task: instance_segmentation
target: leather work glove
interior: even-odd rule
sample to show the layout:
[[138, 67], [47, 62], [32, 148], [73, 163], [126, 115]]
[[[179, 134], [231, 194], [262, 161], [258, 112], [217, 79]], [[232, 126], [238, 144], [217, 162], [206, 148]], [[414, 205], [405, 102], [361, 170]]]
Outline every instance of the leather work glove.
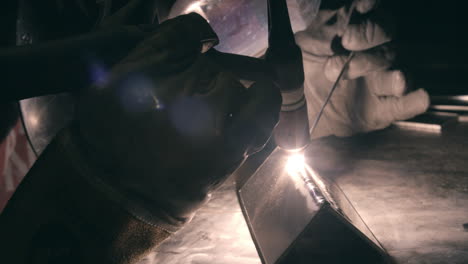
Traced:
[[[229, 73], [224, 71], [204, 53], [217, 42], [216, 36], [203, 18], [196, 13], [178, 17], [162, 24], [156, 33], [137, 46], [129, 55], [113, 68], [107, 83], [92, 88], [83, 96], [79, 114], [80, 133], [96, 153], [111, 153], [105, 159], [99, 158], [105, 167], [110, 167], [122, 176], [107, 175], [104, 180], [117, 189], [125, 193], [134, 203], [147, 202], [164, 209], [167, 220], [176, 226], [190, 218], [194, 208], [204, 202], [209, 191], [238, 166], [251, 153], [256, 151], [264, 145], [277, 121], [281, 96], [273, 84], [257, 83], [247, 90]], [[202, 31], [194, 26], [201, 24], [206, 28]]]
[[217, 43], [217, 36], [205, 20], [196, 13], [170, 19], [154, 28], [148, 28], [150, 34], [107, 73], [102, 75], [93, 86], [80, 92], [76, 120], [58, 135], [39, 158], [23, 181], [0, 217], [0, 254], [5, 263], [135, 263], [189, 220], [197, 209], [208, 200], [210, 193], [250, 154], [262, 148], [278, 120], [281, 98], [278, 88], [266, 81], [259, 81], [247, 89], [230, 73], [225, 71], [204, 53]]
[[[312, 126], [326, 97], [338, 76], [350, 52], [354, 51], [355, 55], [325, 110], [321, 119], [312, 137], [320, 137], [329, 135], [344, 136], [349, 136], [356, 133], [370, 131], [384, 128], [390, 125], [393, 121], [407, 119], [426, 111], [429, 104], [429, 97], [426, 91], [422, 89], [410, 91], [404, 75], [400, 70], [392, 68], [395, 55], [393, 51], [391, 41], [394, 33], [390, 9], [385, 5], [392, 1], [362, 0], [352, 1], [322, 1], [320, 9], [316, 16], [311, 17], [305, 12], [301, 14], [310, 23], [304, 31], [296, 33], [297, 44], [301, 47], [303, 54], [305, 78], [305, 93], [308, 104], [309, 123]], [[310, 5], [318, 1], [308, 0], [298, 0], [301, 10], [315, 10]], [[354, 6], [354, 11], [350, 17], [350, 6]]]

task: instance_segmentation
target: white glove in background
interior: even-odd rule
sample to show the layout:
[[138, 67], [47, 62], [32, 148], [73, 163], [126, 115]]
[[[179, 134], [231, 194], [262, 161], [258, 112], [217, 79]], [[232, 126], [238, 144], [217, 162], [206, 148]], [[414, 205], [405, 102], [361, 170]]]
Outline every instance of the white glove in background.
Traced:
[[326, 108], [320, 121], [312, 137], [316, 138], [329, 135], [344, 136], [349, 136], [356, 133], [385, 128], [396, 120], [402, 120], [410, 118], [426, 111], [429, 105], [429, 96], [422, 88], [409, 93], [405, 77], [402, 72], [391, 68], [394, 55], [390, 43], [392, 35], [391, 20], [383, 7], [378, 6], [376, 0], [355, 0], [355, 11], [353, 17], [358, 20], [348, 25], [348, 8], [343, 7], [336, 10], [320, 10], [316, 17], [303, 19], [312, 21], [304, 31], [296, 33], [296, 40], [303, 52], [305, 80], [305, 93], [308, 104], [309, 124], [313, 125], [318, 112], [347, 58], [348, 54], [336, 54], [332, 49], [332, 41], [337, 42], [335, 38], [340, 37], [342, 47], [349, 51], [355, 51], [355, 55], [350, 64], [348, 69]]

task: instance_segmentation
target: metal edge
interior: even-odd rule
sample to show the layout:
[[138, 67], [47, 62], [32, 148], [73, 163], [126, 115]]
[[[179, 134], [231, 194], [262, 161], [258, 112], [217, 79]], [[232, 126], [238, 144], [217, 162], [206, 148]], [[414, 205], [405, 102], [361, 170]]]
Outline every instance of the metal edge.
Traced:
[[[236, 195], [241, 208], [241, 210], [245, 220], [246, 220], [247, 226], [249, 230], [250, 235], [253, 241], [258, 254], [262, 263], [263, 264], [268, 264], [265, 259], [262, 252], [261, 248], [256, 238], [255, 233], [252, 226], [251, 227], [251, 222], [248, 214], [245, 208], [245, 205], [241, 197], [241, 194], [242, 188], [238, 188], [240, 189], [236, 190]], [[249, 180], [247, 180], [244, 184], [248, 181]]]
[[364, 234], [349, 221], [341, 214], [338, 212], [332, 207], [328, 205], [325, 209], [330, 211], [337, 216], [338, 216], [339, 221], [340, 220], [346, 225], [354, 231], [362, 238], [367, 241], [370, 245], [384, 256], [385, 264], [396, 264], [396, 263], [388, 253], [386, 249], [382, 246], [380, 242], [375, 236], [372, 231], [362, 219], [358, 212], [357, 212], [352, 204], [351, 205], [356, 212], [356, 214], [360, 217], [364, 224], [371, 233], [375, 238], [379, 245], [377, 245]]

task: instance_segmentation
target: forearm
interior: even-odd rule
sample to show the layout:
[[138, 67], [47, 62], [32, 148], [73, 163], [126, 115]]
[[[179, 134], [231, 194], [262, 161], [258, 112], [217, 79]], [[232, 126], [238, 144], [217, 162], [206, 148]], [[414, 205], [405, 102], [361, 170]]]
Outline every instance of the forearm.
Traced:
[[44, 261], [35, 263], [51, 263], [60, 260], [64, 263], [134, 263], [169, 236], [168, 232], [163, 229], [145, 222], [126, 211], [120, 204], [87, 179], [91, 164], [82, 164], [79, 153], [69, 154], [69, 148], [65, 148], [71, 136], [70, 131], [64, 131], [53, 141], [28, 174], [9, 203], [0, 217], [0, 253], [4, 262], [13, 264], [28, 263], [34, 259]]
[[137, 27], [131, 26], [116, 29], [92, 33], [68, 39], [49, 42], [31, 46], [17, 47], [0, 51], [0, 70], [2, 95], [0, 97], [0, 103], [53, 93], [69, 91], [76, 91], [81, 88], [88, 86], [100, 78], [97, 67], [101, 67], [104, 71], [120, 60], [145, 37], [146, 33]]

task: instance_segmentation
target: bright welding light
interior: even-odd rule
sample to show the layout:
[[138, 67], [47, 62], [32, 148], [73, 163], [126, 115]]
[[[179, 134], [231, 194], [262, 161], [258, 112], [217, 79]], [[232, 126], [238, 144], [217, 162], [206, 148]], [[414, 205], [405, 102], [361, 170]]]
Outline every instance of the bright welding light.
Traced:
[[305, 159], [303, 154], [293, 154], [289, 156], [287, 161], [286, 164], [286, 171], [291, 175], [296, 175], [304, 171], [305, 169], [306, 164], [305, 163]]

